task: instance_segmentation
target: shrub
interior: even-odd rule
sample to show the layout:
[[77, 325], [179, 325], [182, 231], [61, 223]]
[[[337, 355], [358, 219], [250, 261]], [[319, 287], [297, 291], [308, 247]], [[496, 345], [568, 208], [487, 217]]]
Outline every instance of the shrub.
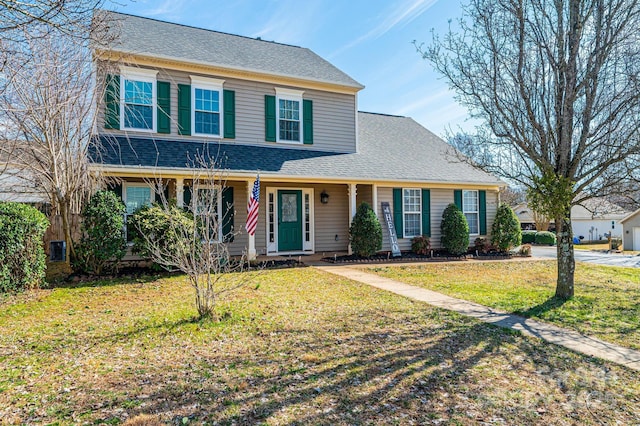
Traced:
[[530, 244], [535, 242], [535, 237], [537, 233], [537, 231], [533, 230], [525, 230], [527, 231], [522, 231], [521, 238], [521, 243], [524, 244]]
[[466, 219], [463, 213], [456, 205], [452, 203], [447, 206], [443, 213], [441, 225], [441, 239], [443, 247], [450, 253], [453, 255], [461, 255], [467, 252], [469, 245], [469, 227]]
[[45, 216], [35, 208], [24, 204], [11, 202], [0, 202], [0, 292], [13, 292], [38, 287], [43, 281], [45, 276], [46, 260], [43, 244], [43, 237], [49, 223]]
[[411, 251], [419, 255], [428, 255], [431, 247], [430, 241], [429, 237], [425, 236], [417, 236], [411, 239]]
[[496, 216], [492, 226], [491, 242], [499, 251], [504, 252], [520, 245], [522, 241], [522, 233], [519, 221], [513, 209], [506, 204], [500, 204], [497, 210]]
[[490, 251], [491, 250], [491, 246], [487, 239], [482, 237], [479, 237], [474, 240], [474, 250], [478, 252], [479, 253], [486, 253]]
[[82, 236], [76, 251], [77, 258], [74, 262], [74, 267], [84, 272], [99, 275], [106, 271], [110, 271], [116, 268], [118, 263], [126, 254], [126, 243], [123, 230], [124, 226], [124, 220], [125, 206], [113, 192], [101, 190], [94, 194], [82, 211]]
[[[174, 202], [166, 208], [157, 204], [148, 205], [137, 210], [130, 218], [130, 231], [134, 233], [133, 242], [133, 252], [147, 258], [153, 258], [151, 250], [167, 253], [187, 250], [184, 238], [192, 239], [195, 231], [195, 226], [193, 215], [176, 206]], [[168, 265], [159, 264], [164, 268]]]
[[554, 233], [547, 231], [540, 231], [542, 232], [537, 232], [535, 236], [535, 244], [551, 245], [555, 245], [556, 243], [556, 237]]
[[374, 212], [368, 203], [364, 202], [360, 204], [354, 217], [349, 231], [351, 248], [355, 255], [365, 257], [370, 257], [382, 248], [382, 228]]

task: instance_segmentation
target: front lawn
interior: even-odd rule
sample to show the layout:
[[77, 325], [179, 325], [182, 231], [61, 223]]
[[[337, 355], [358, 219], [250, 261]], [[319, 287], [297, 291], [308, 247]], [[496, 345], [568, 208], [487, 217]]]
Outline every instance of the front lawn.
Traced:
[[555, 261], [524, 261], [519, 262], [431, 264], [401, 267], [367, 268], [367, 270], [387, 277], [516, 314], [539, 319], [611, 342], [635, 349], [640, 349], [640, 270], [632, 268], [611, 267], [577, 262], [575, 280], [575, 297], [564, 303], [554, 299], [557, 271]]
[[220, 322], [194, 320], [192, 292], [184, 277], [107, 281], [78, 287], [39, 291], [2, 299], [0, 306], [0, 424], [117, 424], [140, 413], [150, 413], [171, 424], [278, 425], [309, 424], [441, 424], [638, 424], [640, 420], [640, 374], [616, 365], [582, 356], [544, 342], [478, 322], [456, 314], [311, 269], [292, 269], [258, 273], [252, 283], [220, 304]]

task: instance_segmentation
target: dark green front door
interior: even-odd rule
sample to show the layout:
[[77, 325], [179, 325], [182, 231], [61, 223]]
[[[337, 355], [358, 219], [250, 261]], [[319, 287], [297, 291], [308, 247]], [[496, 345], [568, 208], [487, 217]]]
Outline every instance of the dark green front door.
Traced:
[[303, 245], [302, 240], [302, 191], [298, 190], [278, 190], [278, 251], [291, 251], [302, 250]]

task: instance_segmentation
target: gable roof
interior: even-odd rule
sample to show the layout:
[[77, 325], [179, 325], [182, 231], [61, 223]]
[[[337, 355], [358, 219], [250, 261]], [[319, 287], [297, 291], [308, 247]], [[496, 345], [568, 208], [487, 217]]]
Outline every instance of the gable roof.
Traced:
[[186, 171], [191, 160], [198, 154], [216, 157], [223, 168], [231, 173], [260, 173], [265, 175], [331, 179], [375, 181], [397, 181], [411, 183], [441, 183], [504, 186], [503, 182], [494, 176], [476, 169], [469, 164], [457, 161], [448, 144], [410, 118], [358, 112], [359, 138], [359, 151], [355, 153], [341, 153], [313, 150], [310, 146], [290, 147], [176, 140], [141, 137], [132, 137], [100, 135], [102, 151], [93, 153], [93, 162], [112, 167], [172, 169], [178, 171]]
[[310, 81], [341, 85], [359, 90], [365, 87], [309, 49], [300, 47], [209, 30], [111, 11], [101, 10], [96, 12], [102, 14], [109, 27], [109, 34], [115, 41], [108, 47], [112, 50], [129, 54], [134, 54], [245, 71], [296, 78]]

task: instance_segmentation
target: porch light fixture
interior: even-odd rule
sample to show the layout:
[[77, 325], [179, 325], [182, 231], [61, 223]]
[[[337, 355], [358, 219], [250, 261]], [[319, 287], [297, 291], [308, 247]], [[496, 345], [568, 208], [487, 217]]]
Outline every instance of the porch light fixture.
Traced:
[[329, 195], [324, 189], [320, 195], [320, 200], [322, 204], [327, 204], [329, 199]]

